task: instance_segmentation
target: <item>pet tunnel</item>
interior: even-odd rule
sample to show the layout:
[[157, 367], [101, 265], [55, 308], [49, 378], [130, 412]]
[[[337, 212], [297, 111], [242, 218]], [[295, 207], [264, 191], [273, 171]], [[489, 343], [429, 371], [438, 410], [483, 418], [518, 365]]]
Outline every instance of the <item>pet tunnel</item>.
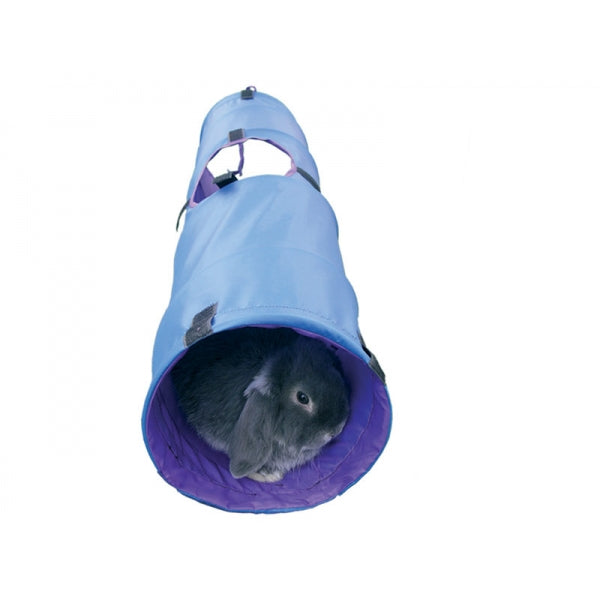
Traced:
[[[208, 113], [202, 127], [196, 163], [183, 210], [185, 221], [175, 254], [171, 299], [156, 334], [152, 363], [152, 380], [142, 415], [143, 438], [151, 458], [160, 475], [183, 494], [205, 504], [229, 511], [265, 513], [307, 509], [332, 499], [356, 483], [375, 463], [387, 443], [391, 425], [391, 407], [382, 369], [366, 347], [358, 328], [358, 306], [355, 293], [346, 277], [338, 242], [338, 228], [334, 211], [320, 192], [318, 172], [305, 138], [293, 115], [280, 101], [251, 87], [222, 99]], [[230, 329], [249, 326], [260, 327], [283, 326], [323, 340], [336, 349], [351, 388], [350, 415], [344, 429], [315, 459], [287, 473], [280, 482], [263, 483], [247, 478], [234, 479], [228, 469], [228, 457], [205, 444], [189, 426], [179, 408], [169, 372], [192, 344], [201, 344], [207, 336]], [[240, 179], [244, 158], [244, 142], [251, 139], [270, 143], [290, 156], [290, 170], [284, 175], [261, 175]], [[214, 177], [207, 165], [222, 148], [238, 145], [240, 157], [239, 170]]]

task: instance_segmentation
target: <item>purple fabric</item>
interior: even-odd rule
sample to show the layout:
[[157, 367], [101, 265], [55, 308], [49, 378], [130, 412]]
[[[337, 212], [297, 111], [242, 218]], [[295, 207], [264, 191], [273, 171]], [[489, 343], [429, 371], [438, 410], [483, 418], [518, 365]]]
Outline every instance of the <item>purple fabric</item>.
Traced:
[[202, 174], [194, 197], [194, 201], [190, 200], [189, 205], [195, 205], [205, 198], [209, 196], [219, 190], [218, 186], [214, 182], [214, 176], [207, 167]]
[[[244, 164], [244, 143], [250, 139], [265, 142], [277, 148], [290, 158], [291, 166], [285, 176], [291, 176], [297, 172], [297, 167], [292, 157], [288, 151], [280, 145], [271, 140], [253, 137], [245, 137], [226, 144], [211, 156], [209, 162], [223, 149], [235, 145], [239, 145], [240, 159], [238, 168], [235, 174], [241, 176]], [[219, 189], [213, 182], [214, 176], [206, 166], [200, 177], [198, 185], [191, 197], [189, 201], [189, 206], [195, 206]]]
[[236, 480], [228, 471], [229, 459], [225, 454], [215, 451], [202, 441], [188, 425], [179, 408], [168, 370], [156, 386], [148, 410], [146, 440], [158, 470], [162, 477], [181, 492], [201, 502], [230, 511], [251, 512], [278, 512], [307, 508], [328, 501], [343, 492], [366, 473], [378, 457], [387, 441], [391, 417], [387, 392], [384, 385], [368, 365], [349, 352], [340, 348], [338, 353], [352, 389], [350, 417], [342, 433], [334, 440], [311, 462], [287, 474], [282, 481], [274, 483], [259, 483], [247, 478]]

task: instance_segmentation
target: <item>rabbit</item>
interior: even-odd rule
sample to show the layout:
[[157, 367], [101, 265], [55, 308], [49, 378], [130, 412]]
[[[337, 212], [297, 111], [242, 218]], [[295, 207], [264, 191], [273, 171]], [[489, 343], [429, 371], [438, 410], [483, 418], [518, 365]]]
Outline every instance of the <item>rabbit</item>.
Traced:
[[191, 346], [170, 373], [179, 401], [179, 405], [192, 428], [213, 448], [228, 454], [230, 460], [229, 471], [235, 479], [246, 477], [261, 482], [275, 482], [281, 480], [288, 471], [305, 463], [315, 457], [321, 449], [341, 432], [348, 418], [350, 390], [337, 355], [321, 341], [301, 335], [288, 328], [245, 327], [214, 334]]

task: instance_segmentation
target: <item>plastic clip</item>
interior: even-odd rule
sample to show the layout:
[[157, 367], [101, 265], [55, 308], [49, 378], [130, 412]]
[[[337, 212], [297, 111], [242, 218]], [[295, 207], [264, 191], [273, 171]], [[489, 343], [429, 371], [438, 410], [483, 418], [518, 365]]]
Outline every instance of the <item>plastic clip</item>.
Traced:
[[221, 189], [226, 186], [236, 181], [237, 181], [236, 172], [227, 171], [227, 173], [218, 176], [213, 179], [213, 183]]
[[240, 129], [233, 130], [228, 133], [228, 139], [230, 143], [232, 143], [236, 141], [241, 140], [245, 137], [245, 134], [244, 129], [240, 128]]
[[253, 99], [256, 91], [256, 88], [253, 86], [248, 86], [246, 89], [241, 91], [241, 99], [246, 100]]

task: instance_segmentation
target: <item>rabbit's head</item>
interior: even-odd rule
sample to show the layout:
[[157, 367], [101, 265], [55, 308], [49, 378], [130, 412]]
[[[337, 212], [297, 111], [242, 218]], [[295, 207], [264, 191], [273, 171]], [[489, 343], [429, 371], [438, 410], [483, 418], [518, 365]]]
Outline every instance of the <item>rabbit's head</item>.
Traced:
[[269, 358], [244, 391], [246, 402], [234, 429], [229, 449], [230, 470], [235, 478], [247, 476], [262, 481], [277, 481], [289, 470], [312, 459], [322, 448], [342, 431], [349, 414], [349, 387], [343, 376], [341, 365], [334, 352], [319, 340], [299, 336], [294, 342], [282, 348]]

